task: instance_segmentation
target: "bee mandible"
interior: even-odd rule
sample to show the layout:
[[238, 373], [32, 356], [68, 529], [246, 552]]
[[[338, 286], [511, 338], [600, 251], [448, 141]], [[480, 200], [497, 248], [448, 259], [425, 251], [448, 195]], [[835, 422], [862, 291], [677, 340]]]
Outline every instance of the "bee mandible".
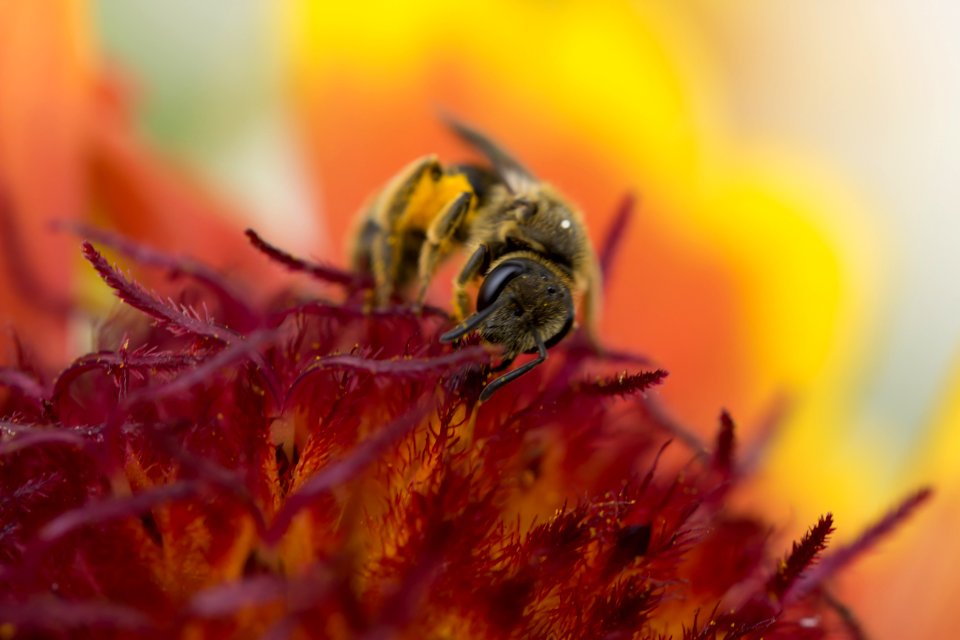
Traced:
[[[580, 212], [549, 185], [541, 181], [500, 146], [480, 132], [458, 121], [448, 120], [453, 132], [483, 155], [491, 166], [467, 164], [442, 165], [434, 155], [425, 156], [408, 165], [375, 197], [363, 213], [354, 244], [352, 267], [374, 278], [374, 305], [384, 307], [393, 294], [417, 283], [415, 303], [421, 307], [429, 285], [439, 265], [457, 250], [466, 249], [470, 256], [453, 283], [456, 326], [439, 338], [450, 343], [476, 331], [486, 343], [503, 346], [503, 360], [494, 370], [505, 370], [521, 353], [536, 353], [537, 357], [489, 382], [479, 398], [486, 401], [496, 390], [546, 361], [548, 349], [563, 339], [574, 325], [576, 300], [580, 300], [582, 322], [590, 340], [595, 343], [600, 284], [598, 263]], [[478, 279], [480, 283], [473, 312], [466, 287]]]

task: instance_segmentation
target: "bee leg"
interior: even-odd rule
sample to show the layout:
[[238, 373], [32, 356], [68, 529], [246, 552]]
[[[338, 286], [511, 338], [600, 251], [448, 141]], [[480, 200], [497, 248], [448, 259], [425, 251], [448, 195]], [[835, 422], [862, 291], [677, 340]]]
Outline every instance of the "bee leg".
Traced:
[[426, 176], [436, 179], [442, 175], [442, 168], [434, 155], [430, 155], [413, 162], [392, 181], [378, 198], [370, 217], [380, 228], [380, 235], [373, 242], [371, 248], [371, 270], [375, 284], [375, 305], [381, 308], [387, 305], [394, 290], [399, 286], [404, 256], [402, 241], [406, 212], [411, 199]]
[[599, 339], [598, 323], [601, 304], [601, 282], [599, 266], [594, 259], [594, 264], [590, 265], [582, 303], [583, 315], [583, 325], [584, 334], [590, 346], [599, 354], [602, 350], [602, 346]]
[[380, 269], [376, 265], [383, 264], [383, 259], [377, 247], [380, 243], [385, 232], [376, 216], [379, 206], [379, 197], [367, 205], [358, 225], [354, 232], [351, 253], [351, 267], [356, 273], [370, 277], [371, 285], [364, 292], [364, 308], [368, 311], [374, 307], [378, 292], [384, 286], [382, 278], [382, 269], [379, 275], [375, 272]]
[[456, 317], [455, 319], [460, 322], [469, 315], [470, 307], [470, 300], [465, 288], [469, 282], [479, 275], [484, 265], [488, 258], [489, 251], [486, 245], [481, 244], [473, 253], [454, 282], [454, 304]]
[[391, 233], [383, 233], [372, 246], [371, 257], [371, 269], [374, 279], [375, 286], [374, 295], [374, 304], [375, 308], [381, 309], [388, 305], [394, 289], [394, 279], [391, 275], [396, 272], [395, 258], [396, 252], [393, 247], [395, 240]]
[[522, 237], [524, 235], [518, 230], [519, 226], [516, 220], [508, 220], [500, 224], [497, 230], [497, 239], [502, 243], [506, 243], [509, 239]]
[[350, 263], [353, 270], [361, 274], [372, 275], [372, 247], [378, 240], [383, 232], [379, 224], [374, 218], [375, 205], [368, 206], [360, 220], [360, 223], [354, 233], [354, 237], [351, 249], [351, 258]]
[[546, 252], [546, 247], [541, 243], [531, 238], [525, 232], [521, 231], [520, 226], [517, 220], [509, 220], [500, 224], [497, 230], [497, 240], [503, 244], [509, 244], [511, 240], [519, 240], [532, 251], [539, 252]]
[[493, 393], [506, 384], [520, 377], [541, 364], [547, 359], [547, 349], [539, 334], [534, 330], [532, 333], [537, 345], [538, 351], [538, 357], [488, 383], [481, 393], [479, 398], [482, 403], [488, 400]]
[[470, 211], [473, 194], [465, 191], [461, 193], [447, 205], [443, 211], [433, 221], [427, 231], [426, 240], [422, 247], [419, 255], [418, 274], [420, 285], [415, 304], [416, 308], [421, 308], [430, 282], [440, 261], [449, 249], [449, 244], [455, 240], [455, 235], [462, 226]]

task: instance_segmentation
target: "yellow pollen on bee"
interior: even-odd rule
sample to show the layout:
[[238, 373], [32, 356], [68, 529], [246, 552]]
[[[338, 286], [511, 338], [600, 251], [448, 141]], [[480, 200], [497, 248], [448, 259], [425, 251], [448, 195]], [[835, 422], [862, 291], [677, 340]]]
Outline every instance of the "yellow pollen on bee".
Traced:
[[465, 175], [458, 173], [444, 175], [437, 179], [425, 174], [410, 196], [405, 213], [405, 225], [424, 229], [428, 228], [432, 220], [448, 204], [460, 194], [464, 192], [472, 192], [472, 188]]

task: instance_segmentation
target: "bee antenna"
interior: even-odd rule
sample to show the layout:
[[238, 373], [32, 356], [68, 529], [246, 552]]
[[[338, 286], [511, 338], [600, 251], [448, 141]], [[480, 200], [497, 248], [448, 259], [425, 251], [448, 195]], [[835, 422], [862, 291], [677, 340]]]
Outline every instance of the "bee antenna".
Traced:
[[480, 402], [488, 400], [493, 393], [506, 384], [520, 377], [545, 361], [547, 357], [547, 349], [544, 343], [536, 329], [530, 329], [536, 343], [538, 350], [538, 357], [492, 381], [484, 388], [480, 395]]
[[475, 313], [467, 318], [453, 329], [445, 333], [440, 336], [440, 342], [447, 343], [459, 339], [474, 330], [488, 318], [494, 312], [506, 304], [507, 299], [500, 299], [482, 310]]

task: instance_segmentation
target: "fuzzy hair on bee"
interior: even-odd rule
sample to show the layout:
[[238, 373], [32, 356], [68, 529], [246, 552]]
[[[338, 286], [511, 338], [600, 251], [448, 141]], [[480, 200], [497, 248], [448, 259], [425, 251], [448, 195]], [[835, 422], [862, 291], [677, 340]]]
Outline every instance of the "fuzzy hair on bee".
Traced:
[[[476, 331], [483, 341], [503, 348], [503, 359], [496, 371], [506, 370], [521, 353], [536, 353], [537, 357], [489, 382], [480, 398], [486, 401], [496, 390], [547, 360], [547, 350], [565, 337], [574, 326], [578, 301], [583, 325], [589, 339], [596, 344], [596, 324], [599, 307], [600, 269], [580, 212], [548, 184], [539, 180], [507, 151], [480, 132], [454, 119], [447, 119], [452, 131], [485, 158], [490, 166], [467, 164], [444, 165], [432, 154], [411, 162], [376, 195], [361, 214], [352, 252], [352, 268], [373, 278], [373, 305], [385, 307], [393, 296], [415, 286], [415, 305], [421, 306], [438, 267], [455, 253], [463, 251], [468, 257], [453, 283], [455, 327], [441, 336], [442, 342], [454, 342]], [[479, 281], [475, 305], [471, 304], [468, 287]]]

